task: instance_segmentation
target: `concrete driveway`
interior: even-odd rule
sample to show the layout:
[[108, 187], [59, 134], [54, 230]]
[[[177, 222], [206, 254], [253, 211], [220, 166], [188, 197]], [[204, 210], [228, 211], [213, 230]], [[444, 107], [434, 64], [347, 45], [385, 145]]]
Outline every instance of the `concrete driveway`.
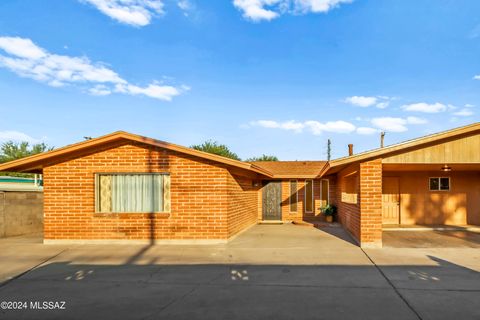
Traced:
[[480, 248], [480, 232], [476, 232], [458, 229], [459, 230], [424, 230], [406, 229], [402, 230], [383, 230], [383, 247], [404, 248]]
[[[291, 225], [257, 225], [226, 245], [199, 246], [81, 245], [68, 247], [0, 240], [0, 266], [11, 272], [2, 272], [2, 278], [18, 276], [0, 285], [0, 301], [26, 301], [28, 306], [27, 310], [0, 310], [1, 319], [80, 319], [89, 318], [116, 319], [120, 318], [135, 319], [243, 319], [247, 318], [304, 319], [448, 319], [455, 317], [465, 319], [480, 318], [480, 311], [476, 305], [480, 292], [480, 256], [477, 249], [376, 249], [361, 251], [341, 228], [316, 228]], [[31, 309], [30, 302], [45, 302], [65, 302], [64, 309], [56, 310]]]

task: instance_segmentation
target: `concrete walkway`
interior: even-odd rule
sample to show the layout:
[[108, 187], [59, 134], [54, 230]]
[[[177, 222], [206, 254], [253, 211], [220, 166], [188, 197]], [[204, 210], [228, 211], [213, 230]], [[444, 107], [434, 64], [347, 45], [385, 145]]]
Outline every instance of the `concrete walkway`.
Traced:
[[[246, 319], [450, 319], [454, 317], [464, 319], [480, 318], [480, 310], [475, 303], [480, 295], [480, 255], [477, 249], [380, 249], [361, 251], [341, 228], [315, 228], [290, 225], [258, 225], [250, 229], [226, 245], [202, 246], [81, 245], [71, 246], [43, 245], [26, 241], [0, 240], [0, 258], [1, 270], [0, 301], [65, 301], [65, 310], [0, 310], [0, 319], [83, 319], [87, 318], [116, 319]], [[9, 277], [21, 276], [5, 282]]]

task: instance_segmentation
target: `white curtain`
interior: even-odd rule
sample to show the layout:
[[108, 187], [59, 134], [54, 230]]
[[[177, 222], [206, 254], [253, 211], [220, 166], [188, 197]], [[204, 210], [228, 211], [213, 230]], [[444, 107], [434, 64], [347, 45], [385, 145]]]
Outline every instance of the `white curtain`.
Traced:
[[163, 200], [163, 176], [155, 174], [134, 174], [130, 175], [113, 175], [111, 183], [112, 195], [112, 212], [160, 212], [164, 211]]

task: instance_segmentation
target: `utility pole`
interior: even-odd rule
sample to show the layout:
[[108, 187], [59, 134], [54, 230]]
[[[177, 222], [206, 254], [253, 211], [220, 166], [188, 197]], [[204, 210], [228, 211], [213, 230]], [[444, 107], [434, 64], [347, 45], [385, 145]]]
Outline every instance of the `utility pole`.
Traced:
[[327, 141], [327, 160], [330, 161], [331, 159], [331, 141], [329, 138]]

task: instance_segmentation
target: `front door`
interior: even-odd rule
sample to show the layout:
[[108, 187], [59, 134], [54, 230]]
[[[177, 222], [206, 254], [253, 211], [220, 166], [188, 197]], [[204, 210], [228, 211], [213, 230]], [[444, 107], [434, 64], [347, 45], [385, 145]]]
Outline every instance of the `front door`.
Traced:
[[281, 181], [270, 181], [263, 187], [262, 194], [262, 206], [263, 220], [282, 220], [281, 209]]
[[383, 215], [382, 224], [400, 224], [400, 206], [399, 183], [399, 177], [384, 177], [382, 185], [382, 217]]

